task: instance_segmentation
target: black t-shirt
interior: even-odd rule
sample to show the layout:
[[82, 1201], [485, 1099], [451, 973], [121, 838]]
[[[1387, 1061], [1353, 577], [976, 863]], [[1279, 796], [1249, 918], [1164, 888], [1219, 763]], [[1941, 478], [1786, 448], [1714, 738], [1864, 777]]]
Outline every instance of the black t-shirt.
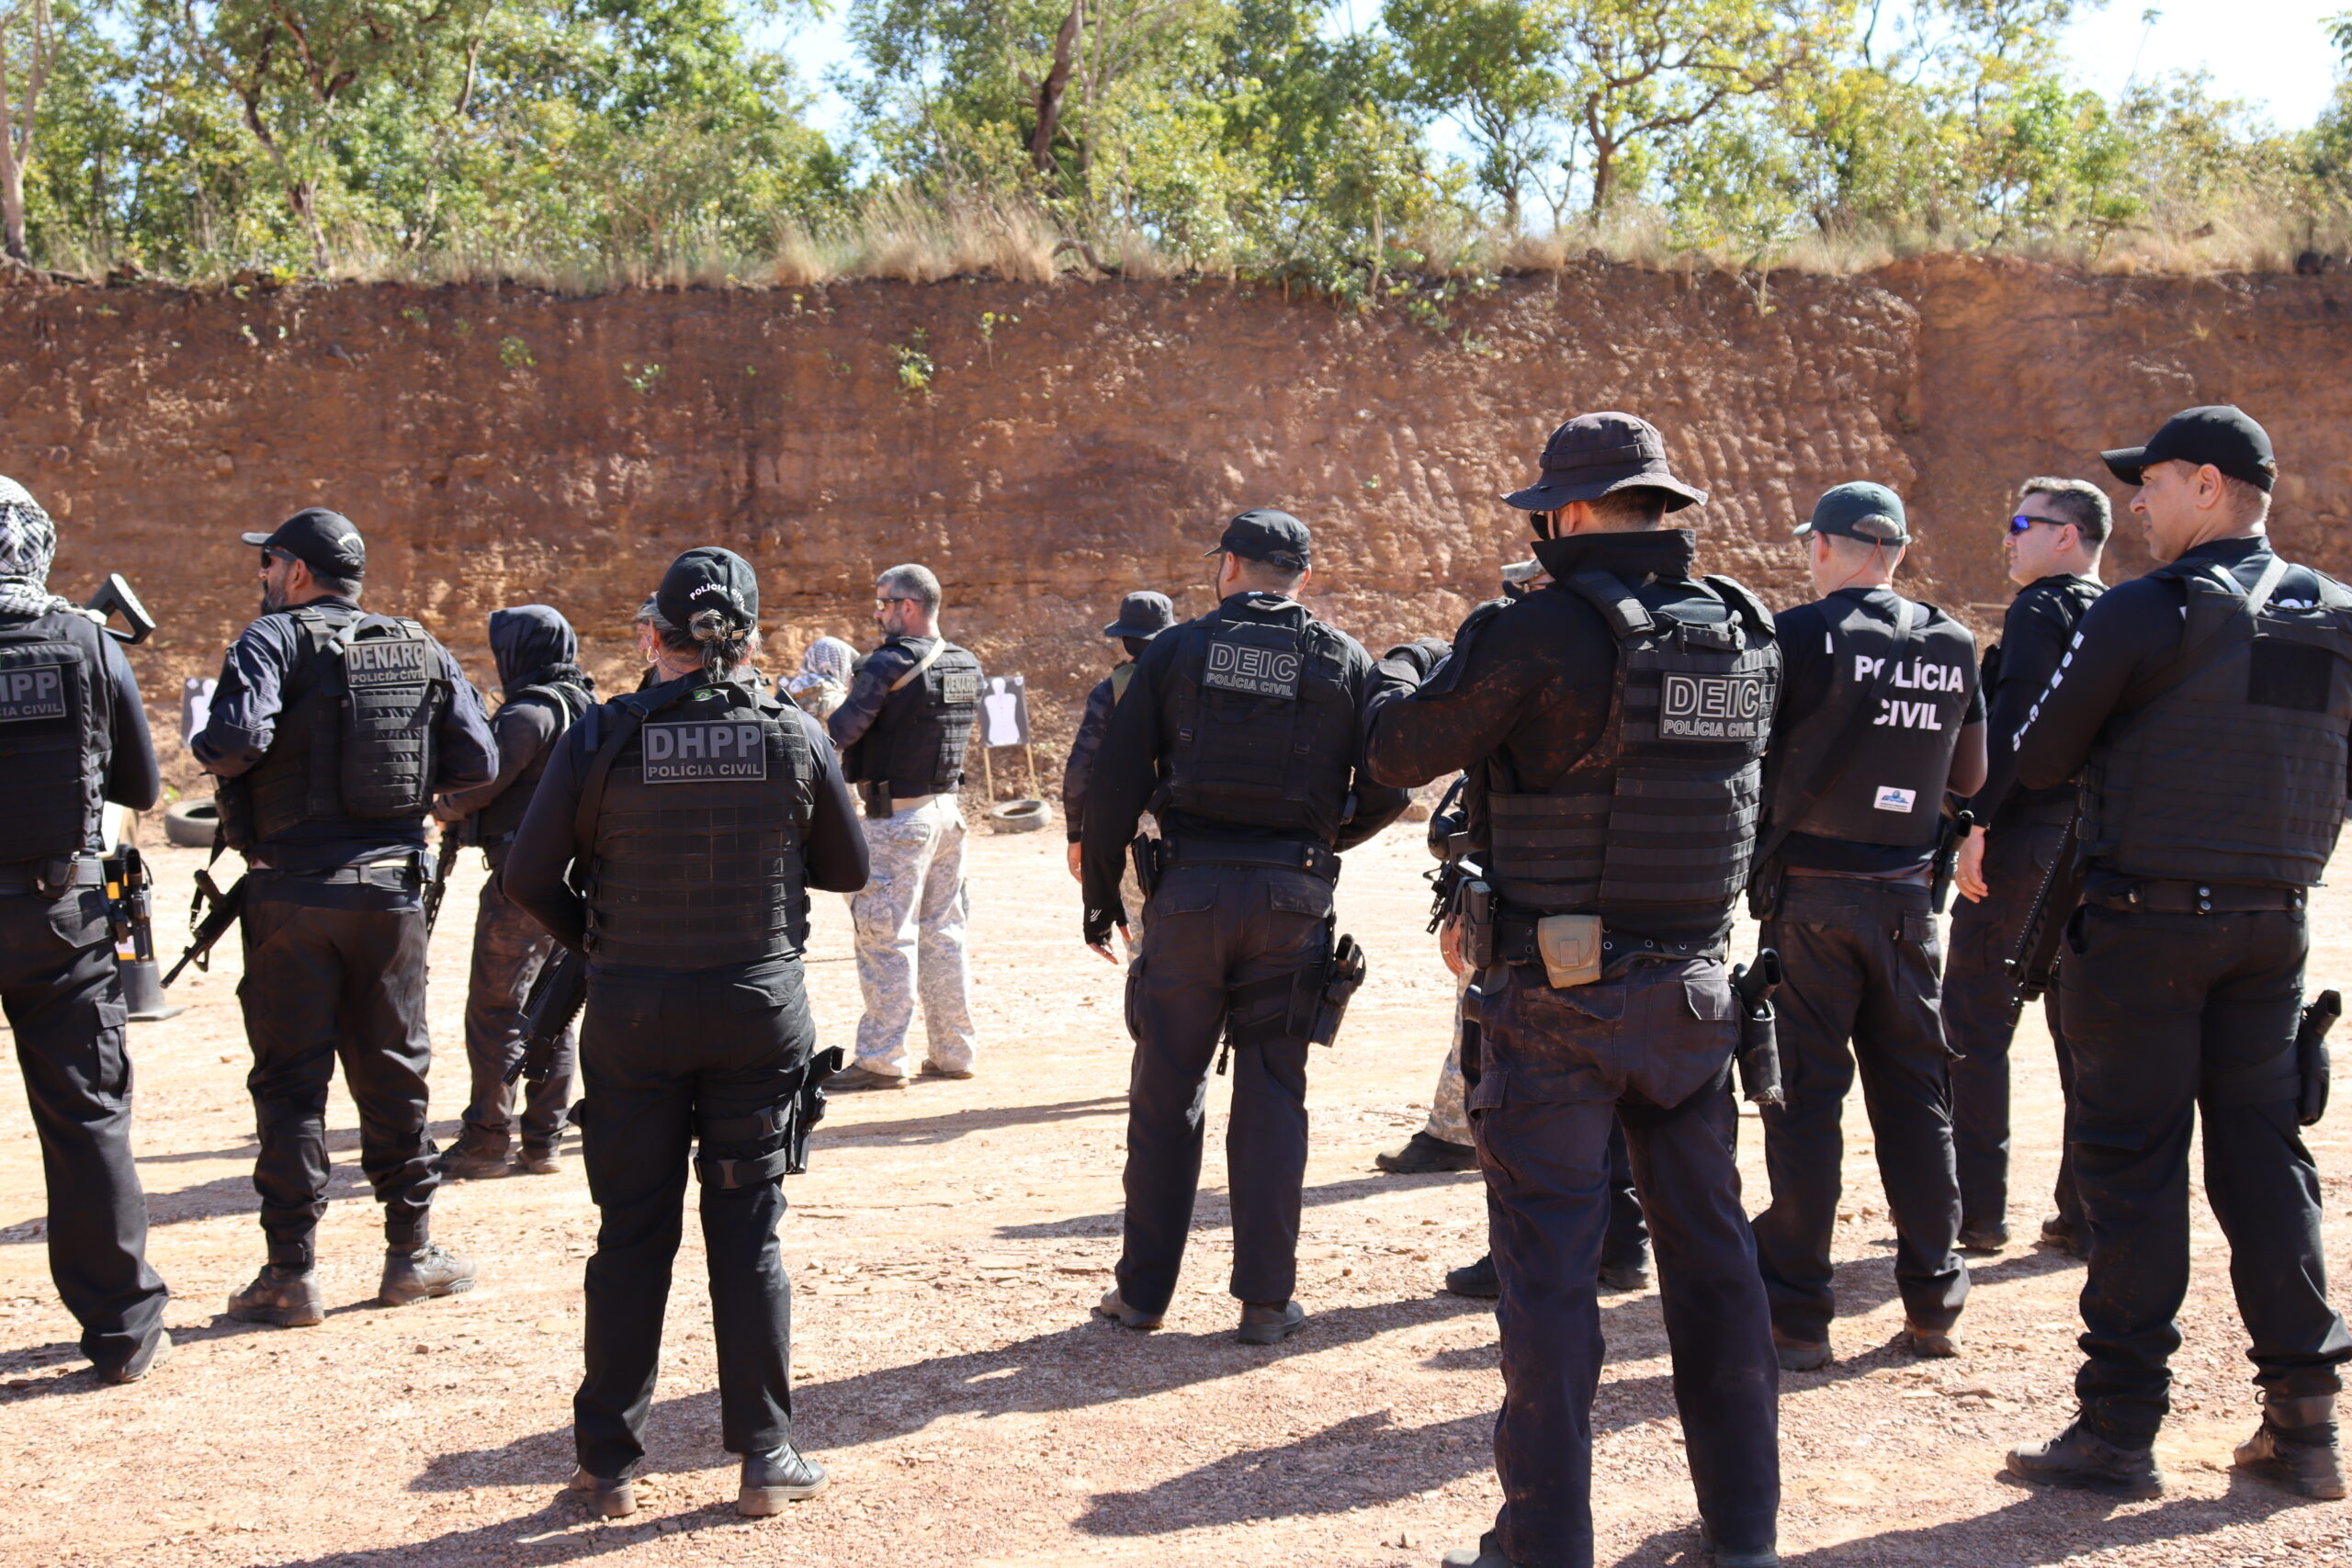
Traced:
[[[1767, 757], [1768, 799], [1786, 761], [1781, 750], [1790, 733], [1828, 702], [1836, 686], [1833, 626], [1849, 614], [1856, 600], [1893, 601], [1897, 597], [1889, 589], [1842, 589], [1826, 598], [1778, 613], [1775, 617], [1783, 663], [1781, 696], [1774, 725], [1774, 750]], [[1817, 870], [1865, 873], [1903, 872], [1926, 865], [1932, 857], [1932, 847], [1868, 843], [1793, 831], [1785, 840], [1778, 857], [1786, 865]], [[1973, 654], [1961, 661], [1967, 695], [1961, 726], [1984, 722], [1985, 713]], [[1940, 612], [1928, 605], [1929, 618], [1918, 630], [1959, 627]], [[1924, 800], [1918, 808], [1934, 808]]]

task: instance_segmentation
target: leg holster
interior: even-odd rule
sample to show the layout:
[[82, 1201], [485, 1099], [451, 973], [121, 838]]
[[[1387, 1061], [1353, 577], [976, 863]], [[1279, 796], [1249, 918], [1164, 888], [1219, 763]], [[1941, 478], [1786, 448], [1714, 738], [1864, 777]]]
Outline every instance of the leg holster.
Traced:
[[705, 1184], [730, 1190], [779, 1179], [788, 1170], [797, 1101], [789, 1100], [782, 1103], [754, 1107], [718, 1102], [696, 1107], [696, 1121], [699, 1146], [695, 1164], [697, 1179]]
[[1328, 938], [1324, 954], [1315, 962], [1290, 972], [1228, 987], [1224, 1050], [1220, 1054], [1216, 1071], [1224, 1073], [1230, 1049], [1293, 1039], [1328, 1044], [1333, 1040], [1351, 997], [1365, 976], [1363, 951], [1351, 935]]

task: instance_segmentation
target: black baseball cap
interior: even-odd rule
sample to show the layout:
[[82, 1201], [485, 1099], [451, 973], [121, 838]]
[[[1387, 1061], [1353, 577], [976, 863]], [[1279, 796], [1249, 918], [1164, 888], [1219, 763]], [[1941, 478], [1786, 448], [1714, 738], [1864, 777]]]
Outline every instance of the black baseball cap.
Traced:
[[726, 616], [730, 626], [741, 630], [757, 625], [760, 593], [752, 567], [738, 554], [720, 547], [701, 547], [688, 550], [676, 558], [667, 570], [653, 600], [661, 615], [673, 628], [688, 629], [695, 614], [714, 608]]
[[1102, 628], [1104, 637], [1127, 637], [1149, 639], [1175, 624], [1171, 601], [1165, 595], [1152, 591], [1138, 591], [1124, 596], [1117, 620]]
[[1672, 476], [1660, 433], [1645, 420], [1616, 411], [1579, 414], [1556, 428], [1548, 439], [1541, 461], [1541, 475], [1536, 483], [1502, 498], [1508, 505], [1528, 512], [1552, 512], [1574, 501], [1593, 501], [1618, 491], [1636, 487], [1653, 488], [1667, 493], [1666, 511], [1672, 512], [1706, 502], [1707, 493]]
[[340, 513], [322, 508], [307, 508], [295, 513], [270, 533], [246, 532], [240, 536], [246, 546], [276, 549], [304, 562], [314, 573], [348, 580], [364, 576], [366, 566], [365, 543], [356, 527]]
[[1217, 546], [1203, 554], [1206, 557], [1230, 552], [1245, 558], [1261, 560], [1296, 571], [1306, 570], [1311, 559], [1311, 533], [1306, 525], [1284, 511], [1261, 507], [1238, 514], [1227, 524]]
[[2262, 425], [2233, 405], [2196, 406], [2176, 414], [2143, 446], [2102, 451], [2102, 459], [2119, 479], [2137, 487], [2146, 467], [2171, 459], [2214, 467], [2223, 474], [2268, 492], [2278, 472], [2270, 439]]
[[1911, 542], [1904, 505], [1899, 496], [1890, 488], [1869, 481], [1856, 481], [1836, 486], [1819, 498], [1809, 519], [1792, 531], [1795, 537], [1804, 538], [1815, 533], [1843, 536], [1873, 544], [1902, 545]]

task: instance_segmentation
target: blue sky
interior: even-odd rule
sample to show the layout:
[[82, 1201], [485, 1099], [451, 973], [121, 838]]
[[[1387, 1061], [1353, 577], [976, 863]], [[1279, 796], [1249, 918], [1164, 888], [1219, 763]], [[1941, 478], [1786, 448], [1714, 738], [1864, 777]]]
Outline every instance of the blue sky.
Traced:
[[[2155, 21], [2147, 23], [2148, 0], [2111, 0], [2104, 8], [2086, 12], [2071, 25], [2066, 42], [2080, 82], [2111, 97], [2137, 73], [2143, 78], [2165, 72], [2203, 68], [2211, 74], [2220, 93], [2255, 105], [2280, 128], [2308, 127], [2324, 108], [2332, 91], [2336, 56], [2325, 35], [2324, 17], [2352, 6], [2352, 0], [2154, 0]], [[846, 107], [821, 85], [826, 71], [851, 59], [842, 31], [843, 0], [835, 0], [830, 17], [775, 31], [795, 60], [803, 79], [819, 91], [813, 118], [827, 130], [839, 130]], [[1379, 0], [1349, 0], [1358, 19], [1369, 21]], [[1344, 28], [1349, 8], [1342, 6], [1334, 21]]]

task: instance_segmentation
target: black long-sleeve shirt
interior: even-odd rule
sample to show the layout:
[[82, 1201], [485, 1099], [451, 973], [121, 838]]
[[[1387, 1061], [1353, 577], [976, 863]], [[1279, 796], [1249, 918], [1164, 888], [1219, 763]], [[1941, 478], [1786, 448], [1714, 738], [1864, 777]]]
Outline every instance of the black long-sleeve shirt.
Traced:
[[[2145, 577], [2113, 587], [2088, 609], [2057, 671], [2041, 694], [2015, 739], [2015, 777], [2027, 788], [2062, 785], [2081, 772], [2102, 727], [2112, 715], [2145, 705], [2144, 687], [2164, 672], [2178, 653], [2185, 623], [2186, 590], [2173, 572]], [[2174, 563], [2175, 570], [2219, 568], [2248, 590], [2268, 564], [2273, 553], [2267, 536], [2217, 540], [2188, 550]], [[2278, 602], [2309, 601], [2317, 592], [2315, 580], [2305, 568], [2288, 571], [2272, 596]]]
[[[574, 822], [589, 761], [586, 724], [574, 724], [558, 744], [503, 866], [501, 882], [505, 894], [568, 949], [582, 950], [586, 929], [586, 904], [566, 880], [575, 852]], [[848, 893], [864, 888], [870, 874], [866, 843], [837, 755], [821, 722], [794, 707], [782, 716], [802, 727], [817, 766], [812, 813], [802, 848], [808, 885], [814, 889]]]
[[[207, 773], [233, 779], [251, 771], [269, 750], [285, 706], [286, 684], [306, 644], [290, 606], [264, 614], [247, 626], [227, 651], [205, 727], [190, 746]], [[494, 779], [498, 770], [496, 750], [479, 694], [452, 657], [436, 644], [435, 650], [453, 697], [440, 714], [435, 733], [435, 773], [427, 786], [435, 794], [469, 789]], [[423, 813], [416, 818], [364, 821], [340, 817], [304, 821], [272, 841], [342, 849], [353, 863], [392, 850], [424, 845]], [[359, 610], [353, 601], [333, 596], [311, 602], [315, 607]]]
[[2039, 810], [2058, 811], [2071, 807], [2074, 793], [2067, 784], [2041, 790], [2016, 787], [2015, 740], [2034, 704], [2061, 665], [2083, 615], [2082, 589], [2098, 590], [2097, 581], [2071, 574], [2058, 574], [2036, 580], [2018, 592], [2004, 616], [1996, 679], [1985, 694], [1988, 761], [1986, 781], [1967, 804], [1978, 825], [1990, 828], [2005, 807], [2018, 812]]
[[[1166, 741], [1162, 729], [1162, 685], [1182, 639], [1163, 632], [1146, 647], [1115, 708], [1089, 781], [1081, 854], [1081, 880], [1089, 918], [1088, 941], [1101, 940], [1124, 915], [1120, 888], [1128, 847], [1162, 777]], [[1363, 772], [1361, 741], [1350, 761], [1355, 811], [1340, 828], [1332, 848], [1343, 852], [1370, 840], [1403, 814], [1410, 796], [1403, 790], [1385, 786]], [[1284, 840], [1302, 837], [1294, 829], [1261, 829], [1167, 810], [1159, 817], [1162, 832], [1171, 839]], [[1370, 656], [1352, 639], [1336, 632], [1342, 649], [1341, 681], [1351, 703], [1360, 707], [1372, 671]], [[1227, 597], [1216, 614], [1249, 619], [1259, 612], [1251, 601], [1266, 597], [1247, 592]]]
[[489, 721], [497, 760], [495, 776], [481, 784], [444, 794], [436, 803], [434, 814], [445, 821], [454, 821], [479, 811], [505, 792], [556, 739], [559, 732], [557, 713], [542, 701], [504, 702]]
[[1075, 843], [1082, 840], [1086, 795], [1095, 758], [1108, 728], [1116, 703], [1114, 681], [1106, 677], [1091, 691], [1066, 763], [1062, 785], [1063, 812], [1069, 841]]

